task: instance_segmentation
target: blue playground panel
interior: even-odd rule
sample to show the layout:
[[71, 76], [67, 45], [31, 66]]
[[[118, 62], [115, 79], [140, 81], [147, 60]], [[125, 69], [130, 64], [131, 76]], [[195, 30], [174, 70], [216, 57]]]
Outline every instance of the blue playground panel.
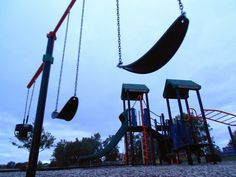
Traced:
[[174, 123], [171, 128], [171, 134], [173, 142], [173, 144], [174, 148], [178, 148], [185, 145], [193, 144], [192, 135], [192, 131], [190, 127], [185, 127], [182, 121], [178, 120], [175, 125]]
[[131, 108], [131, 118], [132, 126], [136, 127], [137, 126], [137, 122], [136, 109], [135, 108]]
[[147, 108], [144, 108], [144, 126], [147, 127], [149, 126], [149, 113]]

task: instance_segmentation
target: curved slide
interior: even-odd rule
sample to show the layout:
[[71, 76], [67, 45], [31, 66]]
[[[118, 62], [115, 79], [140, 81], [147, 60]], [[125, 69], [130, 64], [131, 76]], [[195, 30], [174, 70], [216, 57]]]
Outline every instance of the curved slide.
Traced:
[[80, 155], [79, 160], [91, 160], [103, 157], [104, 156], [110, 152], [111, 152], [113, 148], [117, 145], [128, 129], [128, 115], [126, 110], [125, 112], [121, 113], [119, 117], [122, 123], [121, 127], [119, 129], [113, 137], [109, 144], [103, 149], [98, 152], [94, 154], [87, 155], [81, 156]]

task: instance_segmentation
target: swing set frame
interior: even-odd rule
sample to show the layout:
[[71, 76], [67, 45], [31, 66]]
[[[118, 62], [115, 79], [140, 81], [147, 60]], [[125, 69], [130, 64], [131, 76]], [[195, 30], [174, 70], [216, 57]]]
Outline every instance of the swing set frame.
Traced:
[[54, 30], [48, 33], [47, 36], [48, 40], [45, 54], [43, 57], [43, 62], [29, 83], [27, 87], [31, 87], [34, 82], [42, 72], [42, 77], [40, 89], [38, 102], [35, 121], [33, 134], [32, 143], [29, 156], [27, 172], [26, 173], [26, 177], [34, 177], [36, 173], [38, 159], [39, 151], [40, 140], [41, 136], [44, 117], [45, 108], [47, 95], [49, 78], [50, 74], [51, 65], [53, 62], [53, 54], [54, 42], [56, 39], [56, 34], [59, 29], [60, 28], [68, 13], [69, 13], [76, 1], [77, 0], [72, 0], [66, 9], [63, 15], [60, 19]]
[[[26, 173], [26, 177], [34, 177], [36, 173], [37, 165], [39, 150], [40, 141], [42, 130], [44, 115], [47, 95], [49, 79], [50, 74], [51, 64], [53, 64], [53, 56], [54, 42], [56, 39], [56, 34], [57, 32], [60, 28], [66, 17], [69, 13], [76, 1], [77, 0], [71, 0], [70, 4], [68, 6], [53, 31], [49, 32], [47, 35], [48, 40], [46, 50], [46, 52], [43, 57], [43, 62], [40, 66], [31, 80], [27, 86], [27, 88], [30, 88], [41, 73], [42, 73], [41, 85], [40, 86], [39, 97], [38, 101], [35, 121], [33, 134], [32, 143], [29, 156], [27, 172]], [[186, 22], [184, 27], [179, 30], [183, 32], [183, 33], [180, 39], [177, 40], [178, 45], [174, 46], [176, 49], [172, 51], [173, 55], [175, 53], [184, 38], [186, 32], [188, 27], [188, 20], [189, 19], [185, 18], [185, 22]], [[137, 65], [129, 64], [131, 65], [123, 66], [118, 65], [120, 67], [131, 72], [140, 73], [133, 70], [136, 66]], [[178, 0], [179, 2], [181, 12], [181, 16], [179, 17], [185, 17], [183, 11], [183, 7], [181, 1], [182, 0]], [[141, 74], [153, 72], [151, 71], [143, 71], [145, 72], [141, 72]], [[162, 41], [157, 44], [161, 43], [160, 46], [162, 46], [161, 44], [165, 43], [165, 40], [160, 40]], [[171, 29], [175, 29], [176, 25], [172, 25]], [[167, 59], [172, 58], [172, 54], [170, 58], [168, 55]], [[119, 58], [121, 62], [121, 52]], [[167, 30], [168, 34], [171, 30]], [[173, 36], [171, 32], [170, 38]], [[182, 18], [180, 20], [183, 24]], [[168, 37], [167, 40], [168, 38], [167, 42], [168, 44], [169, 38]], [[159, 69], [160, 68], [155, 68], [155, 70]], [[164, 34], [165, 37], [167, 34]], [[154, 46], [158, 46], [160, 45], [156, 45]], [[121, 64], [122, 62], [118, 63]], [[138, 60], [141, 61], [143, 60]]]

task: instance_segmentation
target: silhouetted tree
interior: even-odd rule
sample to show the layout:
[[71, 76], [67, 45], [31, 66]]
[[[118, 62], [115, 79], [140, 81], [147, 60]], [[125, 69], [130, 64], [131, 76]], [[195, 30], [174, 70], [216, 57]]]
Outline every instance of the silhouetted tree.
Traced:
[[[185, 128], [190, 128], [190, 132], [185, 132], [188, 133], [192, 133], [194, 136], [194, 141], [199, 144], [203, 143], [207, 143], [207, 138], [206, 131], [203, 120], [200, 118], [198, 118], [194, 117], [191, 113], [190, 117], [186, 114], [184, 112], [183, 119], [182, 121], [180, 115], [175, 116], [174, 120], [173, 118], [174, 125], [177, 122], [182, 124], [183, 123]], [[208, 126], [209, 131], [213, 130], [212, 129], [209, 124], [207, 124]], [[191, 120], [190, 118], [191, 116]], [[212, 138], [213, 140], [213, 137]]]
[[[54, 141], [57, 139], [50, 133], [45, 131], [43, 127], [42, 130], [42, 131], [40, 143], [40, 151], [42, 151], [46, 149], [49, 149], [54, 146]], [[19, 137], [16, 136], [15, 139], [11, 139], [11, 141], [12, 145], [16, 146], [21, 149], [25, 149], [29, 151], [30, 151], [30, 149], [32, 142], [33, 135], [33, 131], [32, 131], [27, 139], [23, 139]]]
[[95, 134], [89, 138], [82, 138], [81, 143], [80, 151], [80, 155], [86, 155], [93, 154], [99, 151], [100, 149], [101, 151], [102, 145], [100, 137], [101, 139], [101, 137], [99, 133], [97, 133]]
[[75, 141], [70, 141], [62, 140], [59, 142], [57, 144], [52, 155], [53, 159], [51, 159], [51, 164], [53, 164], [55, 166], [64, 166], [75, 165], [79, 163], [79, 157], [82, 155], [86, 155], [93, 154], [97, 152], [101, 149], [102, 146], [100, 138], [101, 137], [99, 133], [97, 133], [90, 137], [85, 137], [81, 139], [83, 140], [78, 140], [78, 138], [75, 139]]
[[[186, 115], [184, 112], [184, 117], [182, 123], [184, 123], [185, 127], [191, 128], [191, 130], [193, 134], [195, 143], [200, 144], [208, 143], [205, 126], [202, 118], [195, 117], [191, 112], [189, 117], [187, 113]], [[215, 153], [220, 154], [220, 148], [215, 143], [213, 135], [211, 138], [214, 150], [215, 150]], [[196, 153], [200, 154], [205, 153], [209, 153], [209, 148], [203, 148], [198, 150], [200, 151]], [[177, 115], [173, 120], [174, 122], [179, 121], [180, 121], [180, 115]], [[207, 123], [208, 129], [210, 133], [212, 130], [212, 129], [209, 124], [210, 123]], [[188, 133], [190, 133], [189, 131]]]

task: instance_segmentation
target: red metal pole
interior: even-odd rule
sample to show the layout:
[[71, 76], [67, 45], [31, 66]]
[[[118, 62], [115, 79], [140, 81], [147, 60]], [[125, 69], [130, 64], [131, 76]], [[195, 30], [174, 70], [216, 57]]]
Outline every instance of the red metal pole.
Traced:
[[[73, 6], [76, 1], [77, 0], [72, 0], [65, 11], [63, 15], [56, 26], [52, 32], [49, 32], [48, 37], [54, 38], [55, 36], [56, 38], [56, 34], [63, 22], [70, 11], [70, 10]], [[30, 88], [41, 73], [43, 70], [44, 63], [42, 63], [38, 69], [35, 74], [32, 78], [30, 82], [28, 83], [27, 88]]]
[[44, 65], [44, 63], [42, 63], [38, 69], [35, 74], [32, 78], [30, 82], [28, 83], [27, 87], [28, 89], [31, 88], [31, 87], [35, 81], [41, 73], [43, 69]]
[[49, 33], [50, 37], [52, 34], [52, 36], [56, 36], [56, 34], [61, 25], [66, 17], [70, 11], [70, 10], [73, 6], [76, 1], [77, 0], [72, 0], [65, 11], [62, 17], [61, 18], [53, 31]]

